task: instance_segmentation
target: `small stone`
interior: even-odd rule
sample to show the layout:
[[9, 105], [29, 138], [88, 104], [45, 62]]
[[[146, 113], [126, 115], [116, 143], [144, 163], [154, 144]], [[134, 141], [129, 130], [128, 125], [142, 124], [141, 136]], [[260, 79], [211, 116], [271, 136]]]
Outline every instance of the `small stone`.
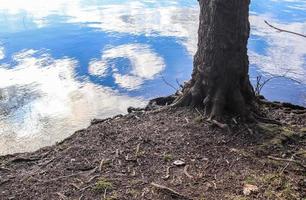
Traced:
[[176, 166], [184, 166], [185, 164], [185, 162], [181, 160], [177, 160], [172, 163]]
[[249, 184], [245, 184], [243, 188], [243, 193], [246, 197], [247, 196], [251, 194], [257, 193], [259, 189], [258, 188], [257, 186]]

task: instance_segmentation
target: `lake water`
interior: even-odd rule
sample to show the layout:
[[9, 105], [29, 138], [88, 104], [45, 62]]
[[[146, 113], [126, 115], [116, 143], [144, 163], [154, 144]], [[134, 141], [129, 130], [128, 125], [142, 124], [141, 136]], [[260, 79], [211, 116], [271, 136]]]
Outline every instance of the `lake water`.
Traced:
[[[174, 89], [165, 84], [164, 79], [175, 87], [178, 87], [177, 81], [181, 83], [189, 79], [192, 69], [192, 57], [196, 50], [199, 7], [196, 0], [167, 0], [163, 1], [153, 0], [65, 0], [22, 0], [0, 0], [0, 154], [4, 154], [35, 150], [41, 147], [53, 144], [69, 136], [76, 130], [87, 127], [93, 118], [103, 118], [126, 112], [128, 106], [144, 106], [148, 99], [173, 93]], [[306, 106], [306, 39], [295, 35], [277, 32], [266, 25], [264, 19], [281, 28], [306, 34], [306, 0], [252, 0], [251, 15], [252, 34], [249, 41], [250, 75], [254, 84], [258, 75], [268, 78], [273, 75], [285, 75], [300, 82], [282, 78], [272, 80], [261, 93], [271, 100], [285, 101]]]

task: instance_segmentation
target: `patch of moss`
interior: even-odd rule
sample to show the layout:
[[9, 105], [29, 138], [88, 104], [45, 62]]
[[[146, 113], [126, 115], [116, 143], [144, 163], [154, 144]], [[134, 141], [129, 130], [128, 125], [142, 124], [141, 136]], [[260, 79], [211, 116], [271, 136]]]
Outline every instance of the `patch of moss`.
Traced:
[[174, 159], [172, 155], [167, 153], [166, 152], [163, 156], [163, 160], [166, 162], [170, 162]]
[[256, 185], [257, 183], [256, 177], [255, 177], [252, 175], [247, 177], [246, 178], [244, 181], [245, 185], [246, 184]]
[[199, 116], [194, 119], [194, 120], [196, 123], [200, 123], [204, 122], [205, 119], [201, 116]]
[[298, 196], [293, 188], [293, 186], [285, 175], [281, 174], [268, 174], [264, 176], [262, 180], [266, 187], [265, 193], [264, 193], [267, 198], [272, 199], [278, 197], [279, 197], [283, 199], [298, 199]]
[[290, 140], [294, 140], [298, 137], [300, 137], [299, 134], [294, 131], [289, 127], [285, 126], [281, 126], [273, 124], [271, 124], [259, 123], [257, 127], [258, 127], [259, 132], [267, 136], [269, 139], [262, 144], [264, 147], [271, 146], [277, 146], [282, 147], [285, 142]]
[[199, 199], [200, 200], [205, 200], [207, 199], [203, 196], [205, 195], [201, 195]]
[[[294, 200], [295, 199], [299, 199], [297, 191], [295, 191], [293, 186], [288, 177], [283, 174], [275, 173], [264, 174], [258, 175], [258, 173], [254, 172], [255, 173], [250, 175], [245, 179], [245, 183], [257, 185], [264, 189], [263, 193], [266, 198], [269, 199], [282, 199], [287, 200], [285, 199], [290, 199]], [[237, 199], [233, 198], [235, 199], [233, 200], [239, 200]]]
[[105, 190], [109, 190], [113, 189], [113, 184], [111, 182], [104, 178], [100, 178], [96, 183], [94, 189], [97, 192], [104, 192]]
[[127, 192], [127, 194], [131, 196], [136, 199], [139, 195], [140, 197], [140, 192], [136, 191], [138, 190], [132, 189], [128, 189]]

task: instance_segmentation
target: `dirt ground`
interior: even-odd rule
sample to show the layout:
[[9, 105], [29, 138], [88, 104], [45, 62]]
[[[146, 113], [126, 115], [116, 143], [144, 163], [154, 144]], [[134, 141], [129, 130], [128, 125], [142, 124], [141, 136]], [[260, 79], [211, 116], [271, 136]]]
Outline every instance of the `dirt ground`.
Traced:
[[306, 110], [301, 108], [292, 109], [285, 105], [271, 104], [262, 104], [262, 111], [269, 118], [279, 121], [283, 125], [277, 125], [273, 123], [262, 123], [246, 124], [233, 117], [228, 117], [226, 124], [217, 124], [207, 120], [200, 109], [182, 108], [170, 108], [146, 112], [140, 111], [104, 120], [94, 120], [91, 126], [86, 129], [78, 131], [73, 135], [62, 142], [50, 147], [43, 148], [35, 152], [11, 155], [0, 157], [0, 199], [32, 200], [37, 199], [56, 199], [90, 200], [95, 199], [116, 200], [135, 199], [164, 200], [179, 199], [212, 200], [232, 199], [236, 200], [259, 199], [278, 199], [291, 200], [298, 199], [305, 200], [306, 196]]

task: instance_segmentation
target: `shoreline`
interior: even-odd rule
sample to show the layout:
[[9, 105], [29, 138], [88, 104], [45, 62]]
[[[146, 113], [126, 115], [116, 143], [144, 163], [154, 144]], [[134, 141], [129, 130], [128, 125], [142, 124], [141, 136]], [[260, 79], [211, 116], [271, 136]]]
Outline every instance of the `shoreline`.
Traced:
[[[282, 122], [281, 126], [267, 123], [249, 124], [237, 123], [231, 119], [227, 119], [228, 129], [223, 129], [212, 124], [200, 114], [203, 110], [198, 110], [186, 108], [172, 108], [149, 111], [133, 111], [129, 114], [107, 119], [93, 121], [91, 126], [76, 132], [71, 136], [55, 145], [43, 148], [34, 152], [0, 156], [0, 186], [1, 199], [131, 199], [261, 199], [273, 199], [279, 196], [283, 199], [299, 199], [306, 195], [303, 189], [306, 184], [303, 179], [306, 163], [306, 110], [301, 108], [266, 102], [261, 105], [263, 112], [270, 118]], [[250, 193], [245, 195], [246, 187], [251, 187]]]

